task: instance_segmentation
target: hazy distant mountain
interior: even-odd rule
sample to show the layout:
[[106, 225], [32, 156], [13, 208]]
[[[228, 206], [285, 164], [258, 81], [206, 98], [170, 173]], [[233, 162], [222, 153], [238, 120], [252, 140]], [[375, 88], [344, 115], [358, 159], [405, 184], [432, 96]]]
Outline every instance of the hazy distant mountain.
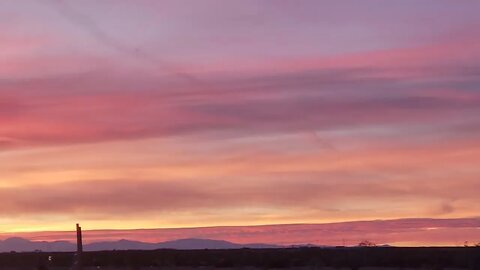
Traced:
[[33, 251], [37, 250], [48, 251], [72, 251], [76, 250], [76, 245], [72, 243], [65, 241], [56, 241], [52, 242], [40, 241], [32, 241], [22, 238], [17, 237], [13, 237], [0, 241], [0, 252], [19, 251]]
[[162, 243], [149, 243], [137, 241], [134, 241], [122, 239], [117, 241], [100, 242], [96, 242], [84, 245], [84, 250], [88, 251], [111, 250], [152, 250], [160, 248], [156, 246]]
[[156, 245], [160, 248], [181, 249], [228, 249], [249, 248], [277, 248], [282, 247], [277, 245], [259, 244], [239, 244], [233, 243], [226, 241], [221, 240], [199, 239], [191, 238], [193, 239], [182, 239], [178, 240], [159, 243]]
[[[87, 251], [114, 250], [144, 250], [167, 249], [227, 249], [250, 248], [279, 248], [282, 246], [263, 244], [238, 244], [220, 240], [200, 239], [182, 239], [171, 241], [155, 243], [149, 243], [122, 239], [122, 240], [106, 242], [96, 242], [84, 245], [84, 250]], [[0, 240], [0, 252], [8, 252], [12, 251], [23, 252], [34, 251], [38, 250], [45, 251], [76, 251], [76, 246], [74, 243], [63, 241], [48, 242], [44, 241], [32, 241], [17, 237]]]

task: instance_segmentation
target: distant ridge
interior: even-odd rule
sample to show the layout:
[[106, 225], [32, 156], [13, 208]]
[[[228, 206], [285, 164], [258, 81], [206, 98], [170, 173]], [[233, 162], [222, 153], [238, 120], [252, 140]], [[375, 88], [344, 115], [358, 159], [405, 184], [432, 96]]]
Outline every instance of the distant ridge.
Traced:
[[[251, 244], [239, 244], [221, 240], [187, 238], [189, 239], [183, 239], [154, 243], [126, 240], [124, 239], [116, 241], [96, 242], [84, 245], [84, 251], [91, 251], [114, 250], [144, 250], [167, 249], [181, 249], [185, 250], [206, 249], [229, 249], [252, 248], [281, 248], [284, 246], [257, 243]], [[65, 241], [56, 241], [52, 242], [42, 241], [32, 241], [18, 237], [12, 237], [4, 240], [0, 240], [0, 252], [12, 252], [10, 251], [21, 252], [43, 251], [52, 252], [72, 252], [76, 250], [76, 245], [73, 243]]]
[[[156, 243], [178, 239], [188, 239], [193, 238], [226, 240], [232, 243], [264, 243], [282, 246], [304, 246], [310, 244], [318, 246], [354, 246], [365, 240], [373, 241], [378, 245], [389, 244], [395, 246], [457, 246], [460, 237], [475, 243], [480, 239], [480, 217], [470, 217], [468, 218], [436, 219], [430, 218], [410, 218], [383, 220], [373, 220], [321, 223], [278, 224], [262, 225], [226, 226], [175, 228], [118, 229], [95, 229], [86, 231], [86, 238], [88, 242], [103, 241], [116, 241], [120, 239], [127, 239], [152, 243]], [[37, 241], [47, 241], [51, 242], [59, 240], [75, 241], [75, 235], [73, 231], [36, 231], [32, 232], [0, 233], [0, 239], [16, 236]]]

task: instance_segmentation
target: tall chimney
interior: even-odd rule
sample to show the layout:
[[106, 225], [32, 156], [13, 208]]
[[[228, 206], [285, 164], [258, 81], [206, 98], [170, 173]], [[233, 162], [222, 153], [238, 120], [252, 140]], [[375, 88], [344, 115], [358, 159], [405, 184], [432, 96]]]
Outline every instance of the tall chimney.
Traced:
[[77, 242], [77, 253], [82, 253], [83, 251], [82, 234], [81, 228], [77, 222], [76, 226]]

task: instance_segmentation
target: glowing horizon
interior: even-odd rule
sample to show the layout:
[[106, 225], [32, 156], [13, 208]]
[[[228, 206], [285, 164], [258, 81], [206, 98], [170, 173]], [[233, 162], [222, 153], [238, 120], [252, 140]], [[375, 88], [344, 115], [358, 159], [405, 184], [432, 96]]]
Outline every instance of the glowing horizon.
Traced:
[[[378, 245], [407, 246], [463, 246], [467, 243], [475, 245], [480, 234], [480, 218], [447, 219], [412, 219], [378, 220], [343, 222], [316, 224], [283, 224], [244, 226], [212, 226], [208, 227], [119, 229], [112, 230], [106, 229], [84, 230], [84, 238], [86, 243], [109, 241], [127, 240], [154, 243], [191, 238], [221, 240], [244, 244], [258, 243], [282, 245], [304, 245], [308, 244], [336, 246], [354, 246], [363, 241], [367, 240]], [[0, 240], [12, 237], [20, 237], [34, 241], [64, 241], [75, 242], [75, 231], [42, 231], [35, 232], [0, 233]]]

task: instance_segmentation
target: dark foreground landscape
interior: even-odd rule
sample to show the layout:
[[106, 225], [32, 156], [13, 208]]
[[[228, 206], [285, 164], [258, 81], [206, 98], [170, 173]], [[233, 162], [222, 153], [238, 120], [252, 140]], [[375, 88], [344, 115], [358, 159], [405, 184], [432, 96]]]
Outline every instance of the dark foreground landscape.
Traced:
[[[110, 251], [88, 252], [83, 253], [82, 262], [84, 269], [120, 268], [127, 269], [140, 269], [199, 268], [233, 268], [256, 269], [288, 268], [303, 269], [350, 269], [373, 268], [408, 269], [480, 269], [480, 247], [428, 248], [364, 247], [366, 248], [302, 248], [268, 249], [200, 250], [173, 250], [167, 249], [147, 251]], [[74, 253], [68, 252], [41, 252], [19, 253], [0, 253], [0, 269], [64, 269], [71, 268], [74, 260]]]

